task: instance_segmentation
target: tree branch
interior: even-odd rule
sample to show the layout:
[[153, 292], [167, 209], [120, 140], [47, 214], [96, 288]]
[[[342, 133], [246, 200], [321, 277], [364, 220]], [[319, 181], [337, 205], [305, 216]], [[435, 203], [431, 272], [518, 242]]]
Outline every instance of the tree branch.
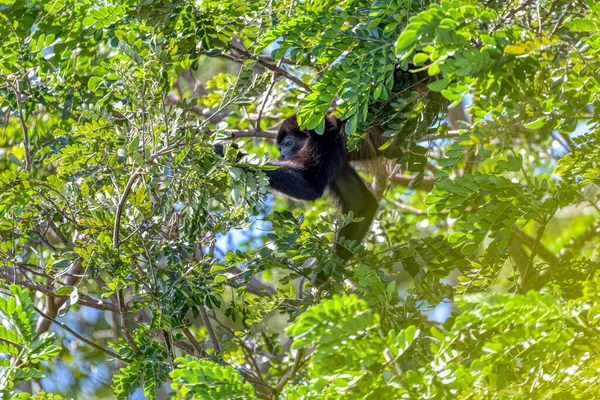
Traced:
[[118, 305], [119, 309], [119, 313], [121, 318], [121, 330], [125, 339], [135, 353], [140, 353], [139, 349], [132, 336], [129, 330], [128, 323], [127, 312], [127, 308], [124, 300], [124, 296], [123, 289], [119, 288], [116, 292]]
[[[119, 247], [120, 243], [118, 239], [120, 227], [120, 223], [124, 206], [127, 200], [127, 198], [133, 187], [138, 177], [142, 175], [143, 167], [141, 164], [131, 176], [128, 181], [119, 200], [117, 207], [113, 229], [113, 246], [116, 250]], [[184, 141], [180, 140], [171, 145], [157, 151], [150, 156], [148, 162], [152, 162], [157, 158], [167, 154], [170, 152], [175, 150], [182, 146], [183, 142]]]
[[219, 320], [213, 312], [213, 315], [209, 315], [210, 318], [214, 320], [214, 321], [231, 335], [233, 339], [237, 339], [244, 352], [246, 356], [246, 360], [250, 363], [258, 379], [262, 382], [266, 384], [264, 380], [260, 369], [253, 355], [254, 351], [244, 342], [243, 338], [236, 336], [235, 331], [229, 327]]
[[231, 139], [244, 138], [259, 138], [272, 139], [276, 139], [277, 135], [277, 131], [265, 130], [261, 130], [257, 131], [253, 130], [245, 130], [242, 129], [238, 130], [227, 130], [226, 132], [231, 135]]
[[234, 56], [227, 54], [221, 54], [220, 57], [225, 58], [231, 61], [238, 63], [242, 63], [247, 60], [251, 59], [255, 59], [260, 66], [266, 69], [273, 71], [277, 77], [280, 76], [285, 78], [291, 81], [303, 89], [309, 92], [311, 91], [310, 86], [305, 83], [300, 79], [292, 75], [288, 72], [282, 68], [270, 63], [259, 57], [257, 58], [253, 57], [247, 50], [239, 48], [240, 47], [234, 47], [234, 50], [239, 53], [244, 57], [244, 60], [240, 60], [240, 59]]
[[424, 216], [428, 215], [426, 210], [422, 210], [414, 207], [386, 197], [385, 200], [390, 203], [394, 205], [395, 207], [408, 212], [409, 213], [416, 215], [420, 215]]
[[373, 182], [371, 186], [375, 199], [379, 202], [383, 196], [384, 193], [387, 187], [387, 183], [388, 179], [386, 164], [382, 163], [377, 169], [373, 177]]
[[447, 134], [443, 135], [434, 134], [428, 135], [422, 138], [417, 140], [418, 143], [425, 142], [430, 142], [435, 140], [448, 139], [454, 139], [459, 137], [461, 135], [456, 131], [449, 131]]
[[199, 308], [200, 310], [200, 314], [203, 322], [206, 328], [213, 347], [217, 353], [221, 353], [221, 347], [216, 336], [209, 318], [208, 317], [205, 307], [202, 304]]
[[[559, 258], [551, 252], [536, 238], [532, 238], [517, 227], [513, 227], [512, 232], [518, 238], [521, 243], [525, 245], [532, 251], [528, 258], [523, 253], [515, 253], [516, 257], [515, 259], [521, 275], [523, 291], [531, 290], [540, 290], [550, 278], [550, 272], [559, 261]], [[537, 255], [549, 263], [549, 268], [539, 273], [532, 276], [531, 271], [534, 256]], [[523, 249], [520, 247], [515, 247], [515, 250]], [[537, 279], [532, 279], [534, 277]]]
[[[65, 304], [69, 297], [59, 298], [54, 298], [48, 295], [46, 297], [46, 314], [52, 317], [56, 317], [60, 308]], [[77, 275], [83, 270], [83, 258], [79, 258], [75, 263], [70, 271], [71, 275], [65, 278], [63, 284], [67, 286], [73, 286], [77, 281], [79, 277]], [[36, 332], [39, 334], [48, 330], [52, 321], [41, 317], [38, 321]]]
[[[424, 176], [421, 183], [411, 188], [414, 189], [423, 190], [428, 192], [432, 191], [434, 186], [435, 180], [432, 176]], [[409, 187], [410, 182], [412, 182], [416, 177], [416, 175], [407, 176], [403, 175], [394, 175], [389, 178], [393, 183], [398, 184], [405, 187]]]
[[27, 127], [23, 113], [22, 106], [22, 95], [18, 87], [19, 83], [18, 82], [11, 82], [7, 76], [2, 73], [2, 76], [5, 82], [11, 89], [15, 95], [17, 106], [18, 117], [20, 122], [21, 127], [24, 135], [24, 141], [23, 141], [25, 152], [25, 169], [31, 173], [31, 164], [30, 143], [28, 127]]
[[183, 328], [182, 331], [188, 340], [195, 350], [195, 355], [198, 357], [207, 358], [211, 356], [204, 350], [200, 344], [189, 329], [190, 328]]
[[118, 241], [120, 227], [120, 223], [123, 210], [125, 204], [128, 196], [132, 189], [137, 179], [142, 173], [142, 166], [140, 166], [130, 177], [122, 193], [118, 203], [115, 218], [113, 229], [113, 246], [116, 250], [119, 246], [119, 239]]
[[70, 333], [75, 337], [80, 340], [96, 349], [122, 361], [128, 361], [116, 353], [106, 348], [99, 345], [84, 337], [65, 324], [57, 320], [46, 314], [36, 307], [34, 306], [35, 311], [43, 318], [50, 321]]
[[285, 387], [288, 382], [293, 378], [301, 366], [302, 364], [302, 360], [304, 352], [303, 349], [299, 349], [296, 354], [294, 362], [291, 369], [287, 371], [278, 383], [275, 389], [275, 393], [273, 395], [273, 399], [276, 400]]
[[[38, 292], [52, 297], [61, 299], [67, 297], [66, 295], [58, 295], [54, 293], [56, 287], [44, 285], [40, 283], [18, 279], [6, 273], [1, 273], [2, 278], [9, 282]], [[88, 307], [100, 310], [113, 312], [118, 314], [119, 310], [114, 304], [83, 294], [79, 294], [79, 296], [77, 304]]]

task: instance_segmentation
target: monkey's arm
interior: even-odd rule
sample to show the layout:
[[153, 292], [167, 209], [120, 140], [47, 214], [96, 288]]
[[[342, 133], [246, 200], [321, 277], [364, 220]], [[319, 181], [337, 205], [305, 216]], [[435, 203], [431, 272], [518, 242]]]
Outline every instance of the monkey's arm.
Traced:
[[[222, 157], [224, 156], [224, 142], [221, 142], [214, 145], [214, 150], [216, 154]], [[246, 154], [242, 152], [239, 152], [237, 156], [238, 161], [242, 157]], [[240, 147], [235, 143], [231, 143], [230, 146], [231, 146], [235, 149], [237, 149]]]
[[323, 196], [324, 191], [327, 185], [327, 178], [315, 176], [312, 180], [304, 169], [298, 169], [290, 166], [273, 163], [271, 165], [279, 165], [278, 170], [269, 170], [265, 172], [269, 178], [270, 185], [273, 189], [286, 195], [300, 200], [313, 201]]
[[[334, 196], [337, 198], [344, 213], [353, 212], [355, 218], [362, 217], [362, 221], [350, 224], [342, 228], [338, 234], [338, 238], [343, 237], [360, 243], [368, 231], [377, 210], [378, 204], [374, 196], [365, 185], [362, 179], [358, 174], [351, 166], [346, 164], [342, 166], [330, 184], [330, 188]], [[336, 250], [339, 256], [345, 260], [351, 257], [351, 253], [345, 248], [337, 243]]]
[[[329, 177], [317, 174], [311, 174], [306, 170], [287, 163], [269, 162], [269, 165], [279, 166], [278, 170], [269, 170], [265, 171], [269, 179], [271, 188], [283, 194], [296, 199], [307, 201], [313, 201], [323, 196]], [[218, 155], [223, 156], [223, 144], [219, 143], [214, 146], [215, 151]], [[240, 159], [246, 154], [239, 151], [237, 159]], [[237, 149], [239, 147], [234, 143], [231, 144]]]

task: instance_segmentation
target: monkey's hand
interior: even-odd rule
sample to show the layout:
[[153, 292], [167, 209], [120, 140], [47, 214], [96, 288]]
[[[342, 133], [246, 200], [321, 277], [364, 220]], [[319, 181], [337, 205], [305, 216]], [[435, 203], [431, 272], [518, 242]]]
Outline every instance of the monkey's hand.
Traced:
[[[214, 149], [215, 153], [222, 157], [224, 156], [224, 142], [221, 142], [214, 145]], [[238, 149], [239, 148], [237, 144], [235, 143], [231, 143], [231, 146], [236, 149]]]

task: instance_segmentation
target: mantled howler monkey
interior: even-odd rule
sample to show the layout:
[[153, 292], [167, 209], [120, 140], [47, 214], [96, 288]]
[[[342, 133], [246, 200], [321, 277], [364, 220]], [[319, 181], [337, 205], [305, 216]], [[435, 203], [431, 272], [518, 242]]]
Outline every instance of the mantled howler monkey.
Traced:
[[[320, 198], [327, 187], [339, 204], [343, 213], [353, 212], [354, 217], [363, 217], [362, 221], [349, 224], [341, 229], [337, 236], [360, 242], [367, 232], [378, 208], [378, 204], [375, 198], [356, 171], [349, 163], [353, 161], [368, 161], [390, 152], [387, 156], [393, 159], [393, 145], [383, 152], [378, 149], [389, 139], [383, 137], [381, 129], [374, 127], [369, 129], [360, 149], [349, 152], [347, 148], [347, 137], [344, 131], [344, 122], [331, 115], [326, 115], [324, 132], [321, 136], [313, 130], [301, 130], [294, 116], [285, 120], [278, 132], [276, 141], [280, 154], [279, 160], [270, 163], [279, 166], [279, 169], [266, 171], [273, 189], [295, 199], [310, 201]], [[338, 254], [345, 261], [353, 254], [338, 242], [335, 247]], [[422, 74], [411, 74], [412, 82], [407, 83], [413, 87], [416, 78], [421, 83], [428, 79], [436, 79]], [[403, 80], [398, 73], [406, 75], [405, 71], [396, 70], [396, 82]], [[216, 145], [216, 151], [222, 155], [222, 145]], [[407, 82], [404, 77], [405, 88]]]
[[[359, 151], [348, 152], [343, 123], [334, 116], [326, 116], [324, 133], [320, 135], [314, 131], [300, 130], [295, 116], [286, 119], [279, 130], [277, 137], [277, 146], [281, 154], [277, 163], [279, 169], [266, 172], [270, 180], [270, 186], [275, 190], [296, 199], [311, 201], [320, 198], [327, 187], [339, 204], [343, 213], [353, 212], [355, 217], [363, 217], [362, 221], [350, 224], [340, 229], [339, 236], [360, 242], [367, 232], [377, 210], [378, 203], [359, 175], [349, 163], [351, 161], [363, 161], [377, 157], [377, 151], [368, 151], [366, 146]], [[348, 259], [352, 254], [338, 243], [335, 248], [342, 259]]]
[[[279, 166], [278, 169], [265, 171], [270, 181], [270, 185], [274, 190], [296, 199], [312, 201], [322, 197], [327, 187], [338, 202], [343, 213], [353, 212], [355, 217], [363, 217], [362, 221], [349, 224], [341, 229], [338, 236], [360, 242], [367, 232], [378, 208], [377, 201], [353, 167], [349, 163], [353, 161], [367, 161], [378, 157], [378, 149], [384, 142], [380, 132], [369, 132], [365, 144], [360, 150], [348, 152], [343, 122], [329, 114], [325, 118], [325, 132], [321, 135], [312, 130], [300, 130], [295, 116], [285, 120], [278, 132], [276, 141], [280, 154], [279, 159], [270, 163]], [[339, 256], [346, 261], [352, 253], [338, 243], [335, 248]], [[222, 145], [216, 145], [215, 149], [221, 156], [223, 152]]]

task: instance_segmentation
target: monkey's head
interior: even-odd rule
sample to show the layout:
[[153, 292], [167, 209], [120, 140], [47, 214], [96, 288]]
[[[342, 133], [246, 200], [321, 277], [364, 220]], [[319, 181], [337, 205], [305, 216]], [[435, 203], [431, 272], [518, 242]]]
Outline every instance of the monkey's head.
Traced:
[[296, 117], [290, 117], [284, 121], [278, 132], [277, 139], [277, 147], [280, 152], [279, 161], [289, 161], [302, 162], [299, 159], [300, 153], [304, 152], [303, 148], [307, 146], [309, 137], [309, 135], [306, 131], [300, 130], [297, 122]]
[[314, 156], [313, 152], [314, 144], [326, 142], [338, 137], [338, 135], [341, 131], [341, 125], [339, 119], [328, 114], [325, 118], [325, 132], [321, 135], [312, 130], [301, 130], [295, 116], [285, 119], [278, 132], [277, 139], [277, 146], [280, 152], [279, 161], [289, 161], [306, 165]]

